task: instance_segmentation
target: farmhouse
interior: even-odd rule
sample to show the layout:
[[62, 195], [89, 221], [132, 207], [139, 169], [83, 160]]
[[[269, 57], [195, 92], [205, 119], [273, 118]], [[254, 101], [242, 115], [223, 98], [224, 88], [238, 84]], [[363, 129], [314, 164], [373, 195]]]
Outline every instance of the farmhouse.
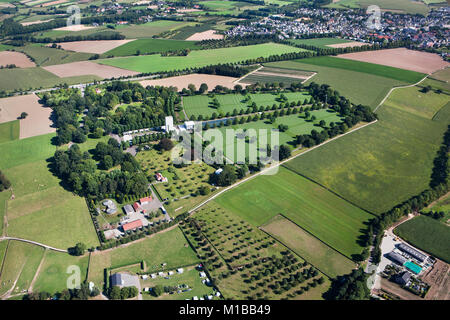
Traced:
[[139, 212], [143, 210], [142, 209], [139, 203], [137, 202], [136, 202], [133, 204], [133, 208], [135, 212]]
[[151, 196], [147, 197], [145, 197], [140, 199], [140, 201], [139, 201], [141, 205], [144, 205], [148, 204], [153, 200]]
[[401, 285], [407, 285], [409, 282], [411, 278], [411, 274], [408, 272], [406, 271], [396, 276], [395, 281], [396, 282]]
[[141, 220], [134, 220], [134, 221], [123, 224], [122, 227], [124, 231], [124, 232], [134, 230], [143, 226], [143, 224]]

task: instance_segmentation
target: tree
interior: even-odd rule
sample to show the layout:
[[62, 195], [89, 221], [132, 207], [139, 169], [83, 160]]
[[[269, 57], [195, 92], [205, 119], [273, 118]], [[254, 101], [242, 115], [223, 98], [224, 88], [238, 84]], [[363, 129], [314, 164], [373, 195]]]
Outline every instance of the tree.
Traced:
[[205, 83], [203, 83], [200, 85], [199, 92], [202, 94], [208, 91], [208, 85]]
[[211, 191], [209, 187], [207, 186], [201, 186], [199, 189], [200, 194], [203, 195], [208, 195], [210, 192]]
[[230, 165], [225, 165], [223, 168], [222, 172], [219, 174], [213, 173], [211, 177], [212, 183], [213, 183], [220, 186], [227, 186], [233, 184], [237, 179], [237, 178], [234, 166]]
[[0, 170], [0, 192], [4, 190], [6, 190], [10, 188], [11, 184], [10, 182], [2, 172]]
[[76, 244], [75, 247], [71, 248], [71, 250], [69, 250], [72, 255], [79, 256], [84, 255], [86, 249], [86, 245], [83, 243], [80, 242]]
[[28, 113], [24, 112], [23, 111], [20, 115], [19, 119], [25, 119], [28, 115]]
[[160, 285], [156, 285], [156, 286], [152, 288], [152, 290], [153, 294], [157, 297], [159, 297], [164, 291], [163, 287]]
[[110, 299], [117, 300], [121, 299], [121, 290], [118, 286], [114, 286], [109, 290], [109, 294], [108, 294]]
[[160, 150], [170, 151], [174, 146], [173, 141], [167, 138], [162, 138], [158, 145], [158, 146]]

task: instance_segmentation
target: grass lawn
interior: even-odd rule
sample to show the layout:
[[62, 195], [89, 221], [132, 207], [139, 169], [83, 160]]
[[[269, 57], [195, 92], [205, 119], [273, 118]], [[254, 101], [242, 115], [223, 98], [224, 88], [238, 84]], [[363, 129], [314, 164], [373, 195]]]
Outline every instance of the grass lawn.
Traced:
[[338, 38], [319, 38], [315, 39], [296, 39], [289, 41], [294, 44], [298, 44], [314, 46], [318, 48], [328, 49], [332, 49], [327, 45], [329, 45], [352, 42], [351, 40], [342, 39]]
[[139, 49], [140, 54], [149, 54], [180, 50], [185, 49], [189, 49], [193, 50], [197, 49], [201, 49], [201, 46], [196, 45], [196, 41], [171, 40], [169, 39], [137, 39], [137, 40], [130, 42], [109, 51], [104, 54], [106, 56], [112, 55], [115, 56], [128, 56], [135, 55]]
[[199, 297], [203, 297], [206, 295], [213, 295], [213, 288], [202, 283], [202, 278], [200, 278], [199, 273], [194, 267], [187, 267], [189, 268], [184, 268], [184, 272], [182, 274], [176, 273], [170, 276], [169, 275], [170, 279], [166, 279], [163, 277], [158, 276], [154, 279], [150, 278], [146, 280], [141, 280], [141, 288], [151, 288], [157, 285], [166, 286], [173, 286], [186, 285], [193, 290], [185, 292], [170, 294], [163, 294], [159, 297], [155, 297], [149, 293], [143, 293], [143, 300], [180, 300], [191, 299], [195, 296]]
[[[439, 120], [430, 120], [410, 112], [399, 107], [391, 107], [390, 97], [383, 106], [378, 109], [379, 121], [365, 128], [340, 138], [289, 162], [287, 166], [332, 190], [348, 200], [376, 214], [380, 214], [428, 188], [434, 159], [443, 139], [443, 135], [447, 127], [450, 117], [450, 112], [443, 113]], [[414, 106], [416, 102], [411, 102], [410, 106]], [[426, 106], [420, 106], [425, 110]]]
[[247, 221], [253, 225], [260, 226], [267, 223], [275, 216], [281, 213], [324, 242], [342, 253], [348, 257], [361, 252], [362, 248], [357, 242], [358, 238], [361, 234], [361, 229], [365, 228], [363, 223], [370, 219], [371, 215], [336, 196], [325, 189], [285, 168], [281, 167], [277, 174], [268, 176], [263, 175], [253, 179], [223, 194], [214, 201]]
[[[210, 117], [213, 113], [217, 114], [221, 112], [225, 114], [228, 112], [232, 113], [235, 108], [238, 111], [247, 109], [254, 101], [258, 107], [262, 106], [266, 107], [281, 103], [278, 100], [281, 94], [269, 93], [261, 93], [259, 94], [249, 94], [251, 100], [245, 102], [246, 95], [238, 94], [229, 94], [217, 95], [213, 96], [220, 102], [220, 107], [216, 109], [212, 105], [213, 99], [207, 95], [199, 95], [183, 97], [183, 106], [188, 116], [196, 115], [195, 116], [201, 115]], [[296, 101], [302, 101], [302, 104], [306, 99], [310, 100], [311, 96], [305, 92], [287, 92], [282, 94], [286, 96], [288, 102]]]
[[[353, 103], [366, 105], [374, 109], [380, 103], [392, 87], [405, 85], [408, 83], [401, 81], [392, 79], [381, 76], [356, 71], [337, 68], [303, 63], [306, 59], [277, 62], [265, 64], [265, 66], [279, 68], [283, 68], [295, 71], [302, 71], [317, 72], [317, 74], [305, 83], [306, 85], [312, 82], [320, 84], [327, 84], [344, 96], [348, 98]], [[366, 85], [370, 82], [370, 86]]]
[[104, 268], [115, 268], [146, 261], [147, 272], [158, 271], [162, 269], [162, 263], [167, 263], [166, 270], [176, 268], [179, 266], [192, 265], [198, 262], [196, 255], [189, 245], [179, 229], [175, 229], [157, 234], [149, 238], [146, 238], [119, 248], [95, 253], [91, 257], [89, 276], [89, 280], [94, 282], [99, 288], [104, 280]]
[[9, 191], [2, 191], [4, 192], [0, 192], [0, 235], [3, 235], [4, 225], [4, 216], [6, 212], [7, 201], [11, 196], [11, 192]]
[[356, 264], [331, 248], [292, 222], [282, 216], [276, 216], [266, 224], [262, 226], [262, 229], [272, 235], [272, 236], [286, 245], [300, 256], [330, 277], [334, 278], [338, 275], [349, 274]]
[[178, 56], [170, 57], [163, 57], [159, 55], [137, 56], [129, 57], [98, 60], [99, 63], [144, 73], [151, 72], [170, 71], [184, 69], [190, 67], [201, 67], [214, 64], [222, 63], [231, 63], [238, 62], [249, 59], [255, 59], [261, 57], [267, 57], [272, 55], [303, 51], [302, 49], [292, 47], [285, 45], [269, 43], [255, 45], [217, 49], [201, 50], [196, 50], [191, 52], [188, 56], [182, 57]]
[[19, 139], [20, 131], [20, 120], [16, 120], [12, 121], [3, 123], [0, 123], [0, 144], [6, 142]]
[[6, 257], [5, 256], [2, 272], [0, 276], [0, 295], [5, 293], [10, 289], [11, 289], [15, 281], [18, 280], [17, 284], [12, 293], [18, 293], [29, 288], [30, 285], [43, 254], [44, 253], [44, 249], [38, 246], [18, 241], [9, 241]]
[[450, 248], [448, 244], [450, 243], [450, 227], [446, 224], [429, 217], [421, 215], [405, 222], [397, 227], [394, 231], [396, 235], [397, 235], [404, 239], [413, 245], [450, 264]]
[[87, 255], [80, 257], [72, 256], [68, 254], [51, 251], [47, 251], [45, 255], [44, 260], [39, 273], [34, 284], [33, 289], [35, 291], [45, 291], [53, 294], [67, 289], [67, 283], [68, 277], [72, 275], [67, 272], [69, 266], [78, 266], [80, 269], [81, 281], [85, 281], [88, 264], [88, 257]]

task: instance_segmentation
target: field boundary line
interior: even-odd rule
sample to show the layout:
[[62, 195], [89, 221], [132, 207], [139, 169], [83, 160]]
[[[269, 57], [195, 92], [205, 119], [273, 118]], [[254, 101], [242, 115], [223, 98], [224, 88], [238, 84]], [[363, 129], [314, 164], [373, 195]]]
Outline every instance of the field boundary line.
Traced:
[[6, 257], [7, 255], [10, 242], [9, 240], [7, 243], [7, 245], [5, 251], [4, 258], [3, 256], [2, 261], [0, 269], [0, 277], [1, 279], [1, 275], [2, 275], [5, 262]]
[[[292, 223], [296, 226], [304, 231], [310, 235], [318, 240], [325, 245], [338, 253], [347, 259], [356, 264], [358, 264], [349, 257], [344, 254], [335, 248], [330, 245], [326, 243], [315, 235], [301, 226], [297, 223], [292, 220], [283, 214], [281, 213], [277, 214], [282, 217]], [[273, 219], [272, 217], [271, 221]], [[262, 224], [261, 228], [263, 226]]]
[[239, 82], [247, 77], [252, 74], [260, 70], [265, 67], [261, 64], [260, 64], [258, 68], [246, 74], [238, 79], [233, 81], [232, 83], [234, 84], [238, 84]]
[[391, 94], [395, 89], [399, 89], [411, 87], [417, 86], [430, 76], [431, 75], [427, 75], [418, 82], [417, 83], [403, 86], [400, 86], [392, 87], [384, 98], [373, 111], [374, 113], [379, 109], [377, 108], [381, 107]]
[[191, 214], [209, 202], [213, 200], [219, 196], [227, 191], [236, 187], [243, 183], [252, 179], [275, 168], [284, 164], [285, 163], [305, 154], [341, 137], [359, 130], [378, 122], [378, 119], [373, 121], [365, 124], [357, 128], [335, 137], [327, 140], [320, 144], [310, 148], [303, 152], [293, 156], [280, 162], [273, 166], [266, 168], [259, 172], [244, 179], [239, 181], [232, 185], [225, 188], [209, 198], [188, 211], [188, 214]]
[[33, 278], [28, 289], [29, 292], [32, 292], [34, 284], [37, 279], [40, 272], [42, 266], [44, 262], [46, 255], [48, 251], [45, 247], [44, 250], [44, 252], [39, 265]]
[[7, 240], [12, 240], [24, 242], [32, 244], [43, 247], [44, 248], [59, 252], [66, 253], [68, 253], [68, 250], [61, 249], [49, 246], [38, 242], [21, 238], [12, 237], [8, 236], [4, 236], [6, 237], [0, 237], [0, 241]]
[[288, 246], [282, 241], [276, 237], [260, 227], [258, 227], [259, 230], [266, 234], [280, 244], [290, 251], [291, 251], [295, 254], [301, 258], [316, 269], [320, 271], [323, 274], [330, 279], [333, 279], [333, 277], [332, 277], [313, 264], [308, 260], [294, 250], [292, 249]]
[[373, 216], [378, 217], [379, 216], [363, 208], [347, 199], [340, 195], [335, 192], [327, 187], [303, 174], [294, 170], [294, 169], [288, 167], [284, 165], [283, 166], [283, 167], [292, 172], [320, 186], [326, 190], [330, 192], [341, 199], [354, 206], [368, 213]]

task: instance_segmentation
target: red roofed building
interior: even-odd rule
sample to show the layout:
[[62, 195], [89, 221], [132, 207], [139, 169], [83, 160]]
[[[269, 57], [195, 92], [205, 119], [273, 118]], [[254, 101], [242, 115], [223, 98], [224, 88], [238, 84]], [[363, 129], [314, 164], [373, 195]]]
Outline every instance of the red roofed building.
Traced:
[[143, 225], [141, 220], [137, 220], [130, 222], [123, 225], [122, 226], [122, 227], [125, 232], [127, 231], [136, 229], [143, 226]]
[[134, 210], [137, 212], [141, 211], [143, 209], [139, 206], [141, 205], [137, 202], [136, 201], [133, 205]]
[[143, 205], [148, 203], [152, 201], [152, 197], [150, 195], [149, 197], [145, 197], [140, 199], [140, 204]]

